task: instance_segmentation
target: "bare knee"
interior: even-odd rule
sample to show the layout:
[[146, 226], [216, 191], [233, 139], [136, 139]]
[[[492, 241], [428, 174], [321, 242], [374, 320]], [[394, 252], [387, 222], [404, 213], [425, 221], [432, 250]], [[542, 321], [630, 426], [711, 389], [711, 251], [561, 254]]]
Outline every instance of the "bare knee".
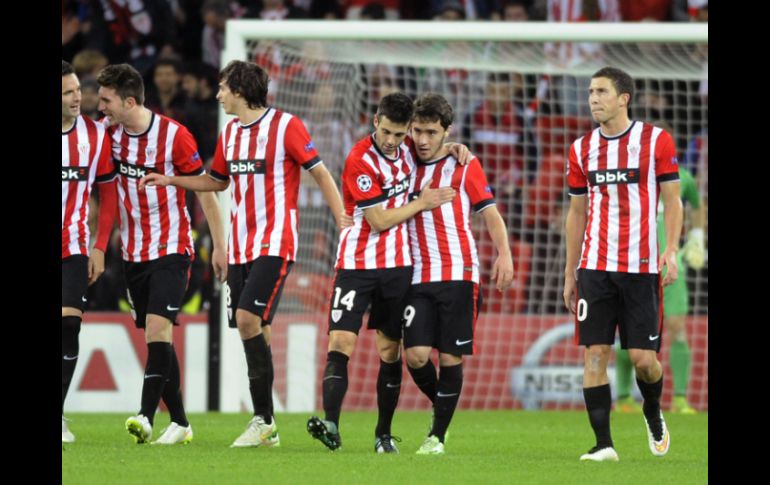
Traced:
[[606, 373], [607, 364], [611, 351], [611, 347], [607, 345], [591, 345], [586, 348], [585, 353], [584, 371], [588, 374], [593, 375], [600, 375]]
[[342, 353], [349, 357], [351, 356], [355, 348], [357, 337], [355, 333], [347, 331], [331, 331], [329, 341], [328, 350]]
[[462, 355], [458, 355], [443, 353], [439, 353], [439, 362], [440, 366], [445, 367], [449, 367], [458, 365], [462, 363]]
[[262, 321], [260, 317], [250, 312], [240, 309], [236, 310], [236, 323], [240, 336], [242, 340], [247, 340], [255, 337], [262, 333]]
[[392, 363], [397, 361], [400, 357], [400, 340], [393, 340], [386, 336], [378, 330], [376, 338], [376, 344], [379, 355], [382, 360], [387, 363]]
[[159, 315], [149, 314], [145, 324], [145, 338], [147, 343], [154, 342], [165, 342], [172, 343], [172, 334], [173, 326], [171, 321]]
[[629, 356], [635, 368], [637, 376], [647, 382], [654, 378], [659, 372], [660, 365], [654, 351], [650, 350], [630, 349], [629, 352]]
[[416, 347], [412, 347], [405, 350], [405, 353], [408, 366], [413, 369], [418, 369], [424, 367], [427, 363], [429, 359], [431, 347], [423, 346]]

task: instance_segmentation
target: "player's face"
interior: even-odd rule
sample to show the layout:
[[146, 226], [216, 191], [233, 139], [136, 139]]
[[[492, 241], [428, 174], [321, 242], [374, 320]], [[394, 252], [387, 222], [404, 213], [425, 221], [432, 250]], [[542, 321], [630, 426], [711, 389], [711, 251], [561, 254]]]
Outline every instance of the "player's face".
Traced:
[[111, 126], [124, 122], [127, 110], [126, 101], [122, 100], [115, 90], [115, 89], [103, 86], [100, 86], [98, 93], [99, 93], [99, 104], [98, 108], [106, 117], [107, 124]]
[[416, 147], [419, 158], [423, 161], [429, 161], [434, 160], [443, 156], [444, 147], [444, 143], [449, 131], [450, 126], [445, 130], [439, 121], [429, 122], [425, 121], [413, 120], [411, 127], [411, 135]]
[[409, 129], [409, 123], [400, 124], [392, 122], [385, 116], [381, 116], [375, 115], [374, 119], [375, 135], [375, 141], [379, 149], [386, 155], [390, 156], [394, 155], [398, 147], [404, 140]]
[[235, 108], [236, 104], [235, 99], [235, 94], [230, 90], [228, 85], [226, 83], [223, 79], [219, 84], [219, 89], [217, 93], [216, 98], [222, 106], [226, 114], [231, 115], [236, 114]]
[[628, 95], [618, 95], [617, 91], [612, 82], [609, 78], [602, 77], [592, 78], [589, 88], [589, 104], [594, 121], [603, 124], [608, 122], [615, 118], [627, 104]]
[[62, 76], [62, 118], [70, 120], [76, 117], [80, 114], [81, 102], [81, 92], [79, 80], [75, 74], [71, 74]]

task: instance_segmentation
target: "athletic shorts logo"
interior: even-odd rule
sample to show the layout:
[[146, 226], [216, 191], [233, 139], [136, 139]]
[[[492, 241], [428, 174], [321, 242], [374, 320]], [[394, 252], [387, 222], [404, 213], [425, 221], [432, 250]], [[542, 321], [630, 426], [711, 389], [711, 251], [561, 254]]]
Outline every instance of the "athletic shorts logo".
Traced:
[[654, 341], [658, 339], [661, 336], [659, 335], [653, 336], [652, 335], [648, 336], [648, 337], [650, 341]]
[[455, 343], [458, 346], [464, 345], [470, 343], [472, 340], [473, 339], [461, 341], [458, 338]]
[[257, 298], [255, 301], [255, 305], [257, 306], [261, 306], [263, 307], [267, 305], [266, 303], [260, 302]]
[[172, 307], [169, 305], [167, 305], [166, 309], [169, 311], [178, 311], [179, 309], [179, 307]]
[[356, 182], [359, 189], [363, 192], [368, 192], [372, 187], [372, 180], [368, 175], [362, 174], [357, 177]]
[[338, 309], [336, 309], [331, 311], [331, 318], [333, 322], [338, 323], [341, 318], [342, 314], [342, 310]]

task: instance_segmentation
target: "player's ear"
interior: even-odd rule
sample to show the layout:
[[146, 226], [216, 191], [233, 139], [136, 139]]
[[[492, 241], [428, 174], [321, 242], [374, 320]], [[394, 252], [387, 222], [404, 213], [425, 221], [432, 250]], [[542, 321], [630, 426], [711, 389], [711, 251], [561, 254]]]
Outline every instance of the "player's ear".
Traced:
[[450, 124], [446, 129], [444, 135], [444, 141], [445, 141], [451, 137], [452, 129], [453, 129], [453, 125]]
[[375, 129], [377, 129], [379, 122], [378, 116], [376, 113], [373, 118], [373, 125]]

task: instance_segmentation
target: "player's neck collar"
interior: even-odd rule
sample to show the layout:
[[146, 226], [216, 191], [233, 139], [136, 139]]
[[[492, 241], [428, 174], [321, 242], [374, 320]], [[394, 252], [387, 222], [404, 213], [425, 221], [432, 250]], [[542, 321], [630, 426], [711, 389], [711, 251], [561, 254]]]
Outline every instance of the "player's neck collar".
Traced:
[[248, 129], [260, 123], [266, 116], [270, 111], [272, 108], [268, 106], [269, 107], [266, 107], [264, 112], [253, 121], [249, 123], [243, 124], [239, 118], [239, 123], [240, 127], [244, 129]]
[[630, 120], [630, 123], [627, 128], [620, 133], [616, 135], [609, 136], [604, 134], [600, 125], [599, 129], [599, 133], [601, 137], [607, 140], [615, 140], [621, 138], [627, 134], [632, 129], [636, 122], [637, 121]]
[[138, 133], [134, 133], [129, 131], [125, 124], [123, 124], [123, 129], [126, 135], [130, 137], [140, 137], [148, 133], [152, 127], [155, 121], [155, 113], [151, 110], [147, 110], [150, 114], [149, 123], [145, 129]]
[[79, 115], [74, 118], [70, 127], [65, 130], [64, 128], [62, 131], [62, 135], [66, 135], [73, 131], [76, 128], [80, 115]]
[[377, 144], [375, 136], [376, 132], [374, 132], [370, 135], [372, 144], [379, 155], [389, 161], [394, 162], [400, 159], [401, 155], [401, 145], [397, 146], [396, 153], [393, 157], [387, 155], [383, 153]]

